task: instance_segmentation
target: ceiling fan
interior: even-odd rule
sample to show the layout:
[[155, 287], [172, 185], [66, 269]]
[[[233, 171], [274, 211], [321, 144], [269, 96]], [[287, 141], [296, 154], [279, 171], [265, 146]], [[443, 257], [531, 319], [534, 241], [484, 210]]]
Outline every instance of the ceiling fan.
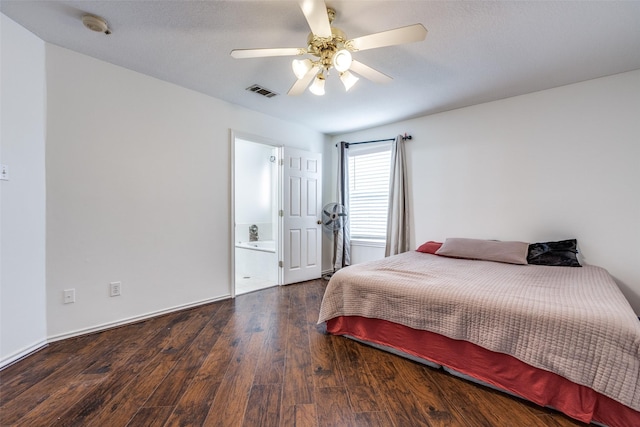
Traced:
[[377, 83], [388, 83], [392, 78], [352, 58], [351, 52], [415, 42], [424, 40], [427, 34], [426, 28], [420, 23], [359, 37], [349, 40], [341, 29], [330, 26], [335, 17], [335, 10], [327, 7], [323, 0], [300, 0], [299, 4], [311, 30], [307, 40], [307, 48], [277, 48], [235, 49], [231, 51], [231, 56], [238, 59], [280, 56], [298, 56], [310, 54], [312, 58], [292, 60], [292, 68], [297, 80], [289, 90], [287, 95], [301, 95], [307, 87], [314, 95], [325, 95], [324, 84], [330, 69], [334, 68], [339, 74], [340, 79], [347, 91], [359, 80], [353, 73]]

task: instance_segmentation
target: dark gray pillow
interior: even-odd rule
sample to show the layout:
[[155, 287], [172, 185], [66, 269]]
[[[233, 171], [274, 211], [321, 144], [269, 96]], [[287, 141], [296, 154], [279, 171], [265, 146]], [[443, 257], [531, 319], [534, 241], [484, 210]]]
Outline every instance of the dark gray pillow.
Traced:
[[561, 241], [534, 243], [529, 245], [527, 259], [528, 264], [536, 265], [557, 266], [581, 267], [577, 257], [578, 252], [576, 239], [570, 239]]

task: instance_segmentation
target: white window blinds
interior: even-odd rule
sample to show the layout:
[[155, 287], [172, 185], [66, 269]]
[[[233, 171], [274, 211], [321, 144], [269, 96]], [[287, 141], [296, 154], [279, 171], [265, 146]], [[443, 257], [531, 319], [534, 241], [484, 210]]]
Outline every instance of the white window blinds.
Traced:
[[360, 146], [350, 146], [349, 151], [349, 211], [350, 231], [351, 239], [385, 240], [386, 236], [389, 184], [391, 144], [375, 144]]

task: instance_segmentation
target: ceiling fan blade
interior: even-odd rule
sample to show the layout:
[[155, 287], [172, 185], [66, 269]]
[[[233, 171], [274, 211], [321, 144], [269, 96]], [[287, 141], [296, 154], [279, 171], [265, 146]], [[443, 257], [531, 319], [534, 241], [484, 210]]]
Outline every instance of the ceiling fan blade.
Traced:
[[354, 51], [371, 49], [376, 48], [401, 44], [415, 42], [425, 40], [427, 33], [426, 29], [421, 23], [394, 29], [364, 36], [353, 39], [347, 42]]
[[393, 79], [390, 77], [360, 62], [353, 59], [350, 69], [351, 71], [358, 74], [363, 77], [376, 83], [388, 83]]
[[300, 0], [299, 3], [303, 13], [307, 21], [312, 33], [318, 37], [327, 38], [332, 37], [332, 34], [326, 5], [323, 0]]
[[303, 78], [296, 81], [290, 89], [287, 94], [293, 96], [299, 95], [303, 93], [313, 79], [320, 70], [320, 67], [314, 65], [307, 73]]
[[306, 49], [302, 48], [259, 48], [257, 49], [235, 49], [231, 51], [231, 56], [236, 59], [255, 58], [263, 57], [286, 56], [290, 56], [303, 55], [307, 53]]

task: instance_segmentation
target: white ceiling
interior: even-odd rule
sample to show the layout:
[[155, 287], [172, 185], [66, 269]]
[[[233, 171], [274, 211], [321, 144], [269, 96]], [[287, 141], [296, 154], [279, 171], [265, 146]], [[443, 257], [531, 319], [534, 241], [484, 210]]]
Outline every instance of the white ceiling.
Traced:
[[[291, 57], [232, 59], [228, 52], [236, 48], [281, 47], [305, 47], [309, 29], [297, 1], [87, 1], [58, 1], [0, 0], [0, 11], [45, 41], [236, 104], [293, 122], [298, 122], [325, 134], [336, 134], [559, 86], [640, 68], [640, 1], [361, 1], [327, 0], [327, 5], [336, 9], [337, 15], [333, 25], [345, 31], [350, 38], [422, 22], [429, 32], [425, 41], [406, 45], [388, 47], [354, 53], [354, 58], [394, 78], [390, 84], [381, 85], [361, 79], [349, 93], [345, 92], [335, 73], [327, 78], [327, 94], [321, 98], [307, 92], [297, 98], [285, 95], [295, 80], [290, 67]], [[82, 26], [81, 17], [85, 12], [99, 15], [109, 21], [112, 35], [91, 32]], [[266, 99], [244, 89], [256, 83], [281, 95]]]

